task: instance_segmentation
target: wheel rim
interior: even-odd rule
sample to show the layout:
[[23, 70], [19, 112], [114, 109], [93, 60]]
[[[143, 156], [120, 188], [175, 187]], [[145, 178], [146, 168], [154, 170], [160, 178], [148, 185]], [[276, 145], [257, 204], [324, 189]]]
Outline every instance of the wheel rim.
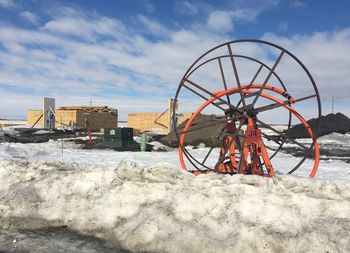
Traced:
[[[279, 82], [282, 89], [286, 92], [288, 92], [288, 90], [284, 83], [275, 70], [280, 60], [284, 55], [288, 55], [290, 57], [303, 69], [312, 85], [314, 92], [311, 96], [317, 99], [317, 108], [318, 112], [317, 119], [317, 125], [313, 135], [312, 142], [309, 149], [310, 150], [315, 146], [318, 134], [321, 112], [321, 106], [320, 99], [317, 87], [310, 73], [303, 63], [294, 55], [287, 50], [275, 44], [266, 41], [258, 40], [237, 40], [221, 44], [208, 51], [198, 58], [188, 69], [181, 80], [175, 95], [175, 100], [178, 100], [180, 94], [183, 88], [187, 88], [188, 82], [192, 74], [209, 62], [217, 60], [220, 64], [220, 60], [224, 58], [229, 58], [232, 63], [234, 75], [236, 79], [236, 83], [238, 87], [238, 91], [241, 95], [242, 104], [244, 104], [243, 90], [239, 78], [239, 73], [234, 63], [235, 59], [242, 58], [258, 63], [261, 68], [265, 68], [269, 70], [269, 76], [263, 84], [262, 86], [267, 86], [270, 76], [275, 76]], [[239, 43], [255, 43], [267, 45], [280, 50], [279, 60], [278, 58], [272, 67], [270, 67], [262, 61], [250, 56], [234, 54], [232, 52], [233, 45], [241, 44]], [[227, 47], [228, 54], [214, 57], [202, 62], [201, 61], [206, 56], [216, 50], [223, 47]], [[297, 165], [293, 169], [288, 172], [290, 174], [297, 170], [306, 159], [311, 151], [305, 153], [303, 157]], [[281, 150], [285, 142], [285, 139], [283, 139], [276, 151], [271, 155], [271, 159]], [[185, 154], [189, 156], [188, 160], [192, 163], [191, 159], [194, 159], [198, 163], [184, 147], [180, 145], [180, 148]], [[176, 126], [174, 129], [178, 141], [180, 144], [180, 133]], [[291, 124], [291, 117], [292, 113], [289, 109], [289, 117], [287, 127], [289, 131]], [[194, 90], [204, 92], [200, 88], [192, 84], [192, 89]], [[213, 92], [204, 89], [208, 96], [212, 98]], [[175, 107], [173, 109], [172, 116], [176, 117]], [[259, 98], [263, 89], [260, 89], [257, 98]], [[237, 106], [230, 103], [232, 107], [237, 109]], [[225, 83], [225, 90], [229, 90], [228, 89]], [[258, 75], [260, 70], [255, 73]], [[175, 123], [175, 117], [173, 121]]]
[[[308, 175], [313, 178], [316, 175], [319, 163], [319, 159], [320, 157], [319, 152], [318, 143], [313, 132], [308, 124], [304, 118], [296, 111], [290, 106], [285, 104], [280, 100], [267, 94], [261, 93], [261, 96], [269, 99], [275, 102], [280, 104], [296, 116], [301, 122], [305, 128], [308, 132], [311, 138], [315, 140], [314, 151], [314, 155], [315, 161], [311, 173]], [[184, 147], [184, 142], [186, 134], [189, 130], [191, 125], [194, 120], [200, 113], [204, 109], [212, 102], [218, 98], [213, 97], [196, 110], [196, 111], [187, 123], [180, 137], [179, 146], [180, 146], [179, 151], [180, 162], [183, 169], [187, 171], [187, 167], [185, 163], [183, 157], [183, 153], [187, 157], [190, 162], [192, 159], [200, 163], [188, 153]], [[217, 92], [217, 97], [222, 97], [229, 93], [235, 92], [237, 91], [236, 87], [226, 91]], [[243, 93], [253, 93], [249, 90], [244, 90], [243, 86]], [[260, 88], [261, 85], [253, 85], [252, 89], [256, 87]], [[272, 90], [274, 87], [270, 87], [266, 86], [265, 88]], [[205, 166], [206, 168], [210, 169], [209, 167]]]

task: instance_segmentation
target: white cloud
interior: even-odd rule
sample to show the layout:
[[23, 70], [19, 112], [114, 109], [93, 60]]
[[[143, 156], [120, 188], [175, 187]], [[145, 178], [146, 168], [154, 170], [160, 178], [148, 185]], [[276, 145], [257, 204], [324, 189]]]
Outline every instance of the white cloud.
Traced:
[[155, 10], [155, 8], [153, 4], [150, 4], [152, 3], [148, 0], [143, 0], [143, 4], [145, 8], [146, 11], [150, 13], [154, 12]]
[[0, 0], [0, 7], [6, 8], [8, 9], [16, 7], [16, 6], [13, 0]]
[[217, 32], [221, 32], [223, 33], [228, 32], [233, 30], [233, 26], [232, 15], [230, 12], [222, 11], [215, 11], [211, 13], [210, 14], [207, 21], [208, 28], [213, 31]]
[[187, 1], [177, 1], [175, 4], [175, 10], [183, 14], [190, 15], [194, 15], [198, 13], [198, 7], [194, 4]]
[[[129, 108], [125, 111], [149, 110], [162, 111], [168, 97], [173, 96], [180, 79], [190, 64], [205, 51], [227, 40], [223, 30], [232, 28], [232, 12], [216, 13], [217, 17], [206, 23], [187, 29], [170, 28], [144, 16], [140, 16], [136, 19], [156, 35], [157, 40], [148, 39], [143, 30], [138, 29], [119, 20], [96, 15], [90, 16], [71, 10], [50, 20], [41, 28], [23, 29], [12, 27], [0, 27], [0, 43], [4, 48], [0, 53], [0, 83], [19, 90], [31, 89], [33, 94], [23, 98], [20, 109], [25, 113], [31, 102], [39, 96], [54, 96], [66, 102], [78, 101], [77, 96], [88, 102], [91, 97], [97, 100], [113, 103], [120, 108]], [[319, 86], [322, 97], [335, 95], [337, 100], [346, 100], [350, 95], [348, 87], [350, 60], [344, 56], [350, 46], [350, 28], [342, 30], [290, 37], [283, 37], [267, 33], [263, 38], [281, 44], [294, 53], [307, 65]], [[259, 47], [245, 46], [242, 52], [251, 54], [272, 63], [266, 51]], [[9, 111], [7, 105], [0, 107], [0, 117]], [[211, 78], [212, 73], [216, 74], [218, 70], [216, 65], [213, 72], [209, 71], [205, 73], [205, 78]], [[17, 95], [13, 93], [5, 99], [12, 99]], [[286, 77], [290, 77], [295, 72], [291, 69]], [[131, 93], [139, 99], [128, 99]], [[206, 25], [211, 25], [212, 30], [203, 29]], [[148, 107], [144, 104], [153, 103]]]
[[286, 22], [282, 22], [278, 25], [278, 29], [281, 31], [286, 31], [288, 28], [288, 23]]
[[38, 20], [39, 21], [37, 16], [33, 13], [28, 11], [24, 11], [19, 14], [19, 17], [28, 22], [35, 25], [38, 24]]
[[46, 23], [41, 29], [49, 32], [55, 34], [71, 35], [72, 36], [80, 37], [91, 40], [95, 39], [97, 35], [106, 35], [116, 37], [121, 33], [125, 31], [125, 26], [118, 20], [105, 17], [101, 17], [95, 18], [91, 17], [87, 17], [83, 15], [78, 15], [68, 15], [51, 20]]
[[[40, 110], [41, 108], [42, 97], [47, 96], [53, 96], [56, 100], [56, 107], [72, 105], [90, 105], [90, 99], [92, 100], [92, 104], [97, 106], [100, 105], [107, 105], [113, 108], [118, 108], [119, 120], [127, 120], [128, 113], [139, 112], [161, 111], [166, 110], [167, 97], [162, 98], [156, 97], [158, 96], [145, 98], [139, 97], [131, 97], [133, 98], [118, 95], [117, 93], [113, 94], [109, 97], [100, 97], [93, 94], [90, 95], [80, 94], [71, 95], [73, 94], [49, 93], [43, 93], [35, 95], [33, 94], [21, 94], [4, 90], [0, 88], [1, 100], [1, 106], [8, 110], [0, 110], [0, 118], [9, 118], [26, 119], [26, 110], [34, 109], [35, 110]], [[16, 103], [13, 102], [15, 97]]]
[[251, 9], [240, 9], [230, 12], [231, 15], [234, 20], [241, 20], [249, 22], [255, 22], [257, 17], [260, 15], [260, 11]]
[[263, 1], [259, 0], [235, 0], [237, 1], [232, 1], [228, 7], [231, 11], [233, 17], [241, 20], [251, 22], [255, 22], [258, 16], [262, 13], [270, 10], [274, 8], [279, 5], [279, 0], [267, 0]]
[[249, 9], [259, 11], [257, 12], [265, 11], [272, 8], [276, 7], [280, 2], [280, 0], [267, 0], [263, 1], [259, 0], [236, 0], [231, 2], [232, 6], [236, 9]]
[[297, 9], [295, 10], [301, 9], [305, 9], [309, 6], [308, 5], [305, 1], [301, 1], [297, 0], [292, 2], [288, 5], [293, 9]]
[[169, 34], [169, 29], [164, 26], [158, 22], [147, 17], [143, 15], [138, 15], [138, 20], [146, 30], [146, 32], [156, 35], [160, 36], [164, 36], [168, 34]]
[[255, 22], [260, 14], [265, 11], [269, 10], [279, 4], [277, 0], [268, 0], [263, 2], [259, 1], [252, 0], [250, 1], [239, 1], [231, 3], [226, 10], [219, 10], [210, 6], [209, 9], [209, 13], [207, 21], [207, 27], [213, 31], [224, 33], [234, 30], [234, 25], [237, 21], [250, 22]]
[[[309, 35], [296, 35], [291, 38], [289, 38], [272, 34], [265, 34], [264, 39], [274, 42], [283, 46], [298, 56], [301, 61], [308, 67], [314, 78], [319, 88], [321, 97], [325, 99], [329, 98], [333, 95], [337, 97], [340, 100], [346, 100], [350, 96], [349, 81], [350, 58], [345, 56], [347, 51], [350, 46], [350, 28], [345, 29], [332, 32], [319, 32]], [[294, 75], [294, 73], [289, 74]]]
[[[180, 76], [190, 61], [203, 50], [216, 44], [207, 39], [199, 48], [200, 37], [195, 32], [182, 30], [177, 32], [169, 31], [170, 35], [168, 41], [151, 42], [140, 34], [134, 34], [134, 31], [120, 31], [110, 38], [105, 38], [99, 41], [100, 35], [109, 34], [112, 29], [97, 29], [102, 24], [123, 24], [116, 20], [111, 20], [101, 17], [96, 18], [89, 21], [80, 15], [76, 18], [65, 16], [50, 21], [40, 29], [25, 30], [11, 27], [0, 27], [0, 41], [6, 49], [1, 54], [0, 64], [5, 64], [0, 73], [1, 83], [21, 89], [29, 87], [37, 93], [44, 94], [55, 92], [59, 94], [63, 92], [67, 94], [88, 93], [102, 94], [106, 88], [114, 90], [119, 93], [142, 92], [148, 96], [158, 93], [159, 99], [171, 97]], [[76, 23], [69, 30], [65, 30], [68, 24]], [[190, 41], [194, 44], [189, 46], [185, 43]], [[86, 37], [90, 40], [80, 40]]]

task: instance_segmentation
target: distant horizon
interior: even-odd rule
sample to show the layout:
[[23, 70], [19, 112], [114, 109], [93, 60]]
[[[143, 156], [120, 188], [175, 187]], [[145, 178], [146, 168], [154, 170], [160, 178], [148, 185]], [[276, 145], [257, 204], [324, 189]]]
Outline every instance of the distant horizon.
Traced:
[[[28, 119], [24, 118], [1, 118], [0, 116], [0, 120], [6, 120], [17, 121], [15, 120], [21, 121], [25, 121]], [[340, 111], [333, 113], [334, 115], [340, 113], [344, 115], [349, 118], [350, 118], [349, 115], [347, 115], [344, 113]], [[119, 113], [118, 116], [118, 122], [127, 122], [127, 118], [125, 119], [119, 119]], [[322, 116], [326, 116], [330, 114], [332, 114], [332, 113], [331, 111], [330, 113], [324, 114], [322, 114]], [[288, 124], [276, 123], [271, 123], [272, 125], [275, 124], [286, 125]], [[39, 108], [38, 110], [40, 110]], [[161, 113], [160, 111], [159, 113]]]

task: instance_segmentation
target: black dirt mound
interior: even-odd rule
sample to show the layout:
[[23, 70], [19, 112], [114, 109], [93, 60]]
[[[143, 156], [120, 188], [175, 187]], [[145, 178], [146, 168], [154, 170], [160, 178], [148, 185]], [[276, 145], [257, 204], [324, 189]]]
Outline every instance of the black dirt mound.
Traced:
[[[225, 123], [222, 119], [214, 115], [199, 115], [196, 119], [192, 124], [190, 130], [186, 135], [185, 141], [185, 145], [191, 145], [196, 146], [203, 142], [207, 147], [208, 146], [220, 147], [222, 143], [218, 137], [220, 133], [225, 125]], [[167, 135], [163, 137], [159, 140], [162, 144], [172, 147], [178, 147], [178, 141], [174, 130]], [[180, 136], [187, 122], [187, 120], [181, 124], [178, 128], [179, 137]]]
[[[192, 124], [190, 130], [186, 135], [185, 141], [185, 145], [191, 145], [196, 146], [203, 142], [207, 146], [221, 147], [222, 141], [218, 137], [225, 124], [223, 120], [214, 115], [199, 115]], [[321, 117], [320, 123], [319, 136], [327, 135], [334, 132], [343, 134], [349, 132], [350, 132], [350, 119], [340, 112], [336, 114], [330, 114]], [[302, 124], [299, 124], [294, 126], [287, 131], [287, 135], [293, 138], [308, 138], [310, 137], [306, 130]], [[174, 130], [167, 135], [159, 139], [159, 142], [171, 147], [178, 147], [178, 142]], [[312, 119], [308, 121], [308, 123], [314, 131], [317, 123], [317, 119]], [[177, 129], [180, 136], [187, 122], [185, 120]]]
[[[337, 113], [335, 114], [329, 114], [325, 116], [321, 116], [320, 123], [319, 136], [321, 136], [329, 134], [334, 132], [343, 134], [349, 132], [350, 132], [350, 120], [348, 117], [341, 113]], [[308, 138], [310, 137], [306, 130], [302, 124], [298, 124], [289, 129], [289, 130], [285, 133], [292, 138]], [[308, 123], [315, 132], [316, 125], [317, 123], [317, 119], [312, 119], [308, 121]]]

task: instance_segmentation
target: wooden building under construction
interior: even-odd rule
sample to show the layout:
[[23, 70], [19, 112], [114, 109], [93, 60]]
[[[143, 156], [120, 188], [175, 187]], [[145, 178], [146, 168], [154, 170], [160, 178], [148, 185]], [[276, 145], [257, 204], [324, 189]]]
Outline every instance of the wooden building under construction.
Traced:
[[[134, 128], [135, 133], [136, 132], [153, 131], [165, 133], [169, 133], [172, 129], [172, 113], [175, 105], [177, 110], [177, 104], [173, 99], [169, 99], [168, 105], [168, 109], [163, 112], [144, 112], [128, 113], [128, 127]], [[177, 124], [180, 124], [192, 116], [192, 113], [184, 113], [177, 116]]]
[[[66, 127], [71, 127], [86, 128], [87, 120], [93, 130], [94, 129], [112, 128], [117, 127], [118, 123], [118, 113], [117, 109], [113, 109], [106, 106], [64, 106], [55, 110], [55, 123], [56, 128]], [[35, 125], [40, 127], [44, 127], [44, 119], [42, 110], [27, 110], [27, 121], [28, 125]]]
[[[128, 127], [132, 127], [137, 132], [151, 131], [153, 130], [155, 131], [167, 133], [171, 131], [171, 127], [168, 123], [172, 121], [170, 120], [169, 119], [169, 114], [168, 112], [164, 113], [152, 112], [139, 112], [137, 113], [129, 113], [128, 116]], [[192, 116], [192, 113], [184, 113], [183, 115], [179, 116], [178, 120], [178, 124], [180, 124]]]

